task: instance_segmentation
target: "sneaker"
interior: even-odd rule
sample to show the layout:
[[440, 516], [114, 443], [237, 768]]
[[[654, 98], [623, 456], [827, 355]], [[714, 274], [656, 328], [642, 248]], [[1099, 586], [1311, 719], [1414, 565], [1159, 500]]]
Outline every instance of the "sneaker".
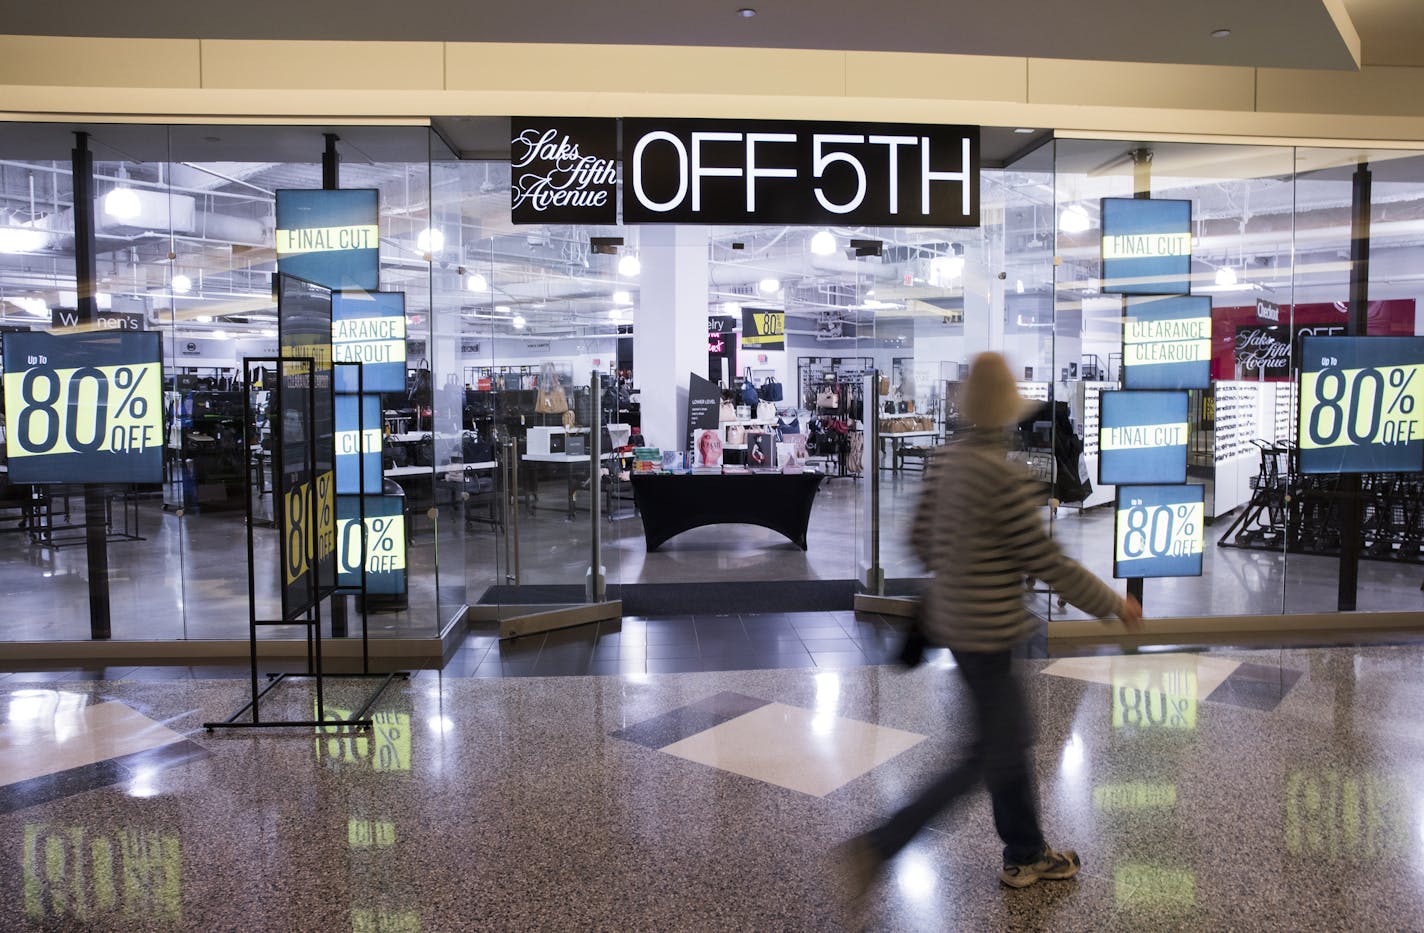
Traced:
[[1006, 863], [999, 877], [1003, 884], [1015, 888], [1022, 888], [1033, 884], [1039, 880], [1063, 880], [1071, 878], [1077, 874], [1082, 866], [1077, 852], [1070, 850], [1058, 852], [1046, 847], [1038, 859], [1031, 863], [1023, 864]]

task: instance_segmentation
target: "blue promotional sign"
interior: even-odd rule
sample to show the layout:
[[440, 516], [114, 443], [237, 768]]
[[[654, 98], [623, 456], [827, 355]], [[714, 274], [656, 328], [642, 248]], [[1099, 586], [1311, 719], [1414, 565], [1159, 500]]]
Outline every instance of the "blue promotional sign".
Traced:
[[[366, 496], [365, 501], [366, 553], [366, 591], [370, 594], [400, 594], [406, 592], [406, 536], [403, 510], [404, 498], [399, 496]], [[360, 497], [354, 495], [338, 497], [339, 586], [343, 588], [359, 588], [361, 584], [362, 537], [361, 532]]]
[[17, 484], [88, 483], [162, 483], [163, 445], [162, 369], [159, 334], [103, 331], [60, 336], [35, 332], [6, 334], [3, 346], [3, 386], [9, 482]]
[[278, 271], [336, 290], [349, 289], [376, 290], [378, 286], [379, 256], [378, 193], [377, 189], [356, 189], [278, 190], [276, 194], [276, 245]]
[[1300, 401], [1298, 434], [1300, 470], [1306, 473], [1419, 472], [1424, 466], [1424, 337], [1320, 337], [1306, 336], [1301, 339]]
[[1199, 576], [1202, 572], [1202, 555], [1204, 547], [1204, 487], [1196, 484], [1173, 486], [1118, 486], [1116, 503], [1114, 578], [1133, 578]]
[[1102, 264], [1102, 292], [1108, 294], [1181, 295], [1190, 294], [1191, 226], [1191, 202], [1187, 200], [1167, 200], [1120, 198], [1104, 198], [1101, 204]]
[[[359, 493], [380, 494], [383, 485], [382, 464], [381, 414], [379, 397], [375, 395], [338, 395], [335, 399], [336, 493], [342, 495]], [[364, 454], [364, 490], [361, 486], [361, 464], [359, 450]]]
[[1133, 483], [1182, 483], [1186, 482], [1188, 418], [1188, 395], [1184, 392], [1108, 391], [1100, 395], [1099, 462], [1099, 483], [1106, 485]]
[[[343, 363], [361, 363], [361, 388], [368, 393], [403, 392], [406, 387], [406, 341], [405, 294], [400, 292], [355, 292], [332, 294], [332, 349], [334, 362]], [[353, 393], [358, 391], [357, 374], [354, 368], [347, 366], [336, 369], [336, 392]]]
[[1210, 387], [1212, 312], [1210, 296], [1173, 296], [1129, 297], [1125, 313], [1122, 348], [1123, 354], [1123, 386], [1128, 389], [1194, 389]]

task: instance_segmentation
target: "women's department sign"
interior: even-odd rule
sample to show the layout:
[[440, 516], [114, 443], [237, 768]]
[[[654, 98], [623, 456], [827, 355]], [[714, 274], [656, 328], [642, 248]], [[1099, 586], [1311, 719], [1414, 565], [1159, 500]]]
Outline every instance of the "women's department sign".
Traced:
[[4, 395], [9, 482], [21, 484], [85, 483], [162, 483], [162, 373], [159, 334], [98, 332], [60, 336], [42, 333], [11, 333], [4, 340]]

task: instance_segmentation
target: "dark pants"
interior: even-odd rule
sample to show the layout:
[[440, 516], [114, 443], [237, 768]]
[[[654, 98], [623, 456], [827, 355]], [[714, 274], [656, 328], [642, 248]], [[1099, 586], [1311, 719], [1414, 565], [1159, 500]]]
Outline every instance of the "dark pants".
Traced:
[[1004, 843], [1005, 863], [1031, 863], [1046, 847], [1037, 814], [1035, 781], [1027, 753], [1032, 741], [1033, 728], [1022, 685], [1013, 672], [1010, 651], [987, 653], [953, 651], [959, 671], [971, 695], [975, 722], [975, 742], [970, 756], [934, 782], [883, 825], [869, 834], [883, 858], [889, 859], [908, 843], [926, 823], [953, 805], [982, 779], [991, 795], [996, 829]]

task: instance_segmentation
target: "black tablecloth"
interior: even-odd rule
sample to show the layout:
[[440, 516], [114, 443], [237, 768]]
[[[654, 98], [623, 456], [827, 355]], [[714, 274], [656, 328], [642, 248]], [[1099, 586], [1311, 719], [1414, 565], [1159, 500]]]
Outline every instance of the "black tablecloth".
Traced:
[[719, 475], [634, 474], [632, 480], [635, 502], [642, 519], [647, 550], [651, 552], [677, 534], [699, 526], [733, 523], [760, 525], [784, 535], [803, 550], [807, 548], [807, 527], [816, 491], [824, 478], [823, 474], [807, 472], [799, 474], [766, 473]]

